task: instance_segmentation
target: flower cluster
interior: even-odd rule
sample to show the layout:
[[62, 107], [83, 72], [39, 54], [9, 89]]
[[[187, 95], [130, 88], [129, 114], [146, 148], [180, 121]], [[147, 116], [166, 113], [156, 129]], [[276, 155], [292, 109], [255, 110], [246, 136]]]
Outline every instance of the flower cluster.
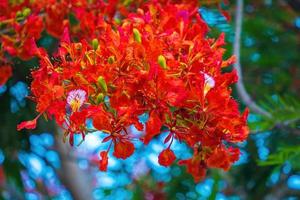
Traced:
[[[124, 18], [128, 16], [131, 11], [135, 11], [139, 8], [144, 6], [146, 1], [142, 0], [129, 1], [125, 0], [67, 0], [31, 1], [27, 0], [21, 1], [16, 1], [2, 0], [0, 3], [0, 61], [7, 65], [12, 65], [11, 60], [11, 56], [16, 56], [24, 60], [28, 60], [36, 56], [36, 52], [31, 49], [35, 49], [35, 42], [39, 40], [44, 32], [46, 32], [56, 38], [60, 38], [65, 27], [69, 27], [73, 38], [84, 39], [88, 41], [96, 37], [100, 34], [99, 27], [103, 20], [113, 23], [118, 23], [120, 18]], [[220, 11], [228, 18], [228, 13], [223, 10], [220, 5], [221, 0], [212, 1], [212, 3], [218, 3]], [[197, 4], [195, 0], [181, 0], [176, 2]], [[172, 1], [164, 0], [158, 0], [154, 1], [164, 4]], [[228, 0], [224, 0], [223, 4], [228, 4]], [[6, 73], [6, 77], [9, 77], [9, 73]], [[2, 72], [6, 72], [3, 68]]]
[[[10, 58], [16, 56], [23, 60], [28, 60], [36, 56], [35, 47], [35, 42], [39, 40], [44, 32], [46, 32], [56, 38], [60, 38], [62, 35], [65, 27], [69, 27], [73, 37], [86, 39], [95, 37], [98, 33], [96, 29], [99, 21], [106, 19], [111, 21], [118, 10], [119, 14], [123, 16], [127, 15], [129, 9], [133, 9], [140, 4], [140, 1], [131, 2], [130, 6], [122, 4], [122, 0], [114, 0], [102, 1], [94, 0], [90, 1], [82, 0], [63, 0], [59, 1], [55, 0], [43, 1], [16, 1], [2, 0], [0, 4], [0, 61], [5, 64], [0, 64], [1, 75], [5, 73], [5, 77], [9, 77], [11, 73], [5, 68], [2, 69], [2, 66], [12, 65]], [[3, 78], [1, 82], [5, 83], [8, 80]]]
[[[33, 81], [31, 85], [32, 99], [36, 102], [38, 115], [34, 120], [20, 123], [17, 130], [35, 128], [38, 117], [43, 115], [50, 119], [54, 118], [57, 124], [65, 130], [65, 136], [73, 146], [74, 141], [74, 134], [81, 134], [83, 138], [87, 134], [98, 130], [107, 135], [102, 141], [111, 143], [106, 151], [100, 152], [99, 170], [106, 171], [109, 160], [108, 153], [113, 147], [113, 155], [118, 158], [125, 159], [134, 153], [133, 135], [128, 127], [133, 126], [144, 133], [140, 138], [146, 146], [157, 135], [168, 132], [164, 141], [169, 146], [161, 152], [158, 158], [160, 165], [169, 166], [177, 159], [171, 148], [174, 140], [186, 143], [194, 153], [190, 159], [177, 162], [187, 167], [187, 171], [193, 175], [195, 181], [199, 181], [204, 177], [208, 168], [221, 168], [227, 171], [233, 162], [239, 159], [239, 150], [231, 144], [244, 141], [248, 135], [248, 128], [246, 122], [248, 112], [239, 113], [238, 105], [231, 95], [230, 85], [238, 80], [235, 71], [222, 74], [222, 69], [234, 63], [234, 57], [223, 60], [224, 33], [216, 40], [207, 37], [208, 27], [199, 15], [195, 2], [183, 3], [166, 3], [162, 4], [157, 1], [149, 1], [132, 13], [128, 13], [127, 17], [117, 23], [112, 23], [103, 19], [96, 22], [97, 37], [90, 41], [83, 39], [78, 42], [71, 42], [68, 29], [64, 29], [59, 49], [54, 59], [50, 59], [41, 49], [35, 48], [36, 55], [40, 57], [40, 68], [32, 72]], [[145, 124], [141, 123], [138, 117], [146, 112], [149, 117]], [[92, 119], [94, 129], [89, 129], [86, 125], [86, 119]]]

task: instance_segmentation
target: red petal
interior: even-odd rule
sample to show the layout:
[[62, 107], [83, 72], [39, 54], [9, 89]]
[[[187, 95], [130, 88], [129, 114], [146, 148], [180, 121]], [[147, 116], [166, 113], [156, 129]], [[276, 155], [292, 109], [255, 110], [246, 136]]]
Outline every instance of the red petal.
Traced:
[[135, 122], [134, 123], [135, 128], [139, 131], [143, 131], [144, 129], [144, 125], [141, 123], [137, 121]]
[[37, 118], [33, 119], [35, 120], [21, 122], [21, 123], [17, 125], [17, 130], [19, 131], [25, 128], [26, 129], [34, 129], [36, 128]]
[[63, 97], [64, 93], [64, 87], [59, 85], [55, 85], [53, 88], [53, 92], [56, 99], [60, 99], [59, 98]]
[[195, 182], [198, 182], [204, 179], [206, 172], [206, 168], [201, 164], [201, 160], [199, 158], [193, 157], [192, 158], [185, 160], [181, 160], [177, 163], [180, 165], [186, 165], [187, 169], [187, 172], [191, 174], [193, 177]]
[[237, 148], [230, 147], [228, 150], [229, 150], [230, 154], [230, 158], [229, 158], [232, 163], [238, 161], [239, 159], [240, 154], [240, 150]]
[[111, 140], [112, 137], [110, 135], [106, 137], [102, 140], [102, 143], [104, 143], [110, 140]]
[[167, 137], [165, 138], [164, 143], [166, 143], [170, 140], [173, 135], [173, 133], [169, 133]]
[[148, 144], [152, 138], [160, 133], [160, 128], [161, 130], [162, 123], [160, 119], [155, 112], [152, 112], [150, 115], [149, 119], [146, 124], [146, 134], [143, 141], [146, 144]]
[[225, 34], [223, 33], [221, 33], [219, 37], [216, 41], [214, 45], [214, 47], [218, 47], [217, 48], [222, 46], [225, 45]]
[[61, 38], [61, 42], [63, 42], [69, 44], [70, 44], [70, 40], [71, 42], [70, 38], [69, 31], [68, 27], [65, 27], [63, 31], [62, 37]]
[[111, 128], [110, 121], [108, 116], [109, 115], [103, 112], [105, 111], [102, 111], [98, 113], [94, 116], [93, 121], [93, 125], [96, 129], [101, 130], [106, 130], [110, 132], [112, 131], [112, 126]]
[[207, 160], [206, 163], [208, 167], [221, 168], [225, 170], [228, 170], [233, 162], [235, 162], [239, 157], [239, 150], [235, 148], [226, 149], [224, 148], [217, 148], [219, 149], [215, 149], [214, 151]]

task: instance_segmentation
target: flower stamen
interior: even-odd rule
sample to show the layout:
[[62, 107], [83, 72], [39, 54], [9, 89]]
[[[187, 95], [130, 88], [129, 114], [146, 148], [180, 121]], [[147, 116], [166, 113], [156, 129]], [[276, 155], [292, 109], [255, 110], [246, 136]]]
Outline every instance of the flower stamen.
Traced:
[[86, 100], [86, 92], [84, 90], [80, 89], [75, 89], [77, 90], [73, 90], [68, 93], [67, 102], [68, 104], [71, 108], [73, 112], [75, 112], [79, 110]]

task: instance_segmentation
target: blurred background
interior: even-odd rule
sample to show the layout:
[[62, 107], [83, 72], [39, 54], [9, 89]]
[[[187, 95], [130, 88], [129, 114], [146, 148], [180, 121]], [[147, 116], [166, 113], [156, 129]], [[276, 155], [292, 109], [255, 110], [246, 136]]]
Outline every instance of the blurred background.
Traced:
[[[100, 132], [88, 135], [84, 143], [70, 148], [68, 144], [63, 144], [61, 139], [56, 133], [52, 122], [39, 121], [39, 127], [33, 131], [16, 132], [17, 123], [24, 120], [33, 119], [35, 115], [34, 104], [25, 97], [29, 94], [28, 87], [31, 81], [29, 74], [31, 69], [38, 66], [37, 59], [24, 62], [14, 57], [14, 76], [4, 85], [0, 85], [0, 199], [10, 199], [14, 200], [23, 199], [31, 200], [46, 199], [60, 200], [83, 199], [138, 199], [177, 199], [222, 200], [259, 199], [274, 200], [278, 199], [295, 200], [300, 199], [300, 59], [300, 0], [268, 0], [252, 1], [248, 0], [240, 7], [243, 17], [239, 16], [242, 21], [240, 47], [240, 65], [243, 75], [243, 83], [246, 90], [257, 105], [270, 114], [270, 118], [262, 114], [251, 113], [248, 119], [251, 133], [247, 141], [237, 145], [241, 148], [242, 155], [229, 172], [218, 170], [210, 170], [205, 180], [199, 183], [195, 183], [190, 175], [186, 173], [184, 168], [175, 164], [168, 169], [158, 164], [157, 156], [164, 147], [162, 140], [163, 136], [157, 138], [146, 147], [136, 140], [137, 151], [129, 158], [125, 160], [118, 160], [111, 156], [109, 161], [108, 172], [99, 172], [97, 164], [99, 151], [108, 147], [100, 142], [105, 135]], [[223, 10], [227, 11], [232, 19], [228, 22], [217, 7], [203, 3], [199, 10], [202, 17], [208, 24], [211, 30], [208, 36], [216, 37], [222, 32], [226, 32], [227, 50], [227, 56], [233, 54], [233, 46], [236, 33], [236, 1], [231, 1], [227, 5], [221, 4]], [[58, 41], [45, 32], [37, 44], [50, 50], [57, 46]], [[172, 146], [177, 158], [182, 159], [188, 158], [192, 155], [184, 144], [177, 143]], [[234, 87], [234, 98], [238, 99], [242, 110], [247, 106], [239, 96], [237, 91]], [[80, 144], [80, 138], [75, 138], [76, 144]], [[141, 121], [145, 121], [147, 116], [141, 116]], [[132, 129], [135, 134], [141, 134], [136, 130]]]

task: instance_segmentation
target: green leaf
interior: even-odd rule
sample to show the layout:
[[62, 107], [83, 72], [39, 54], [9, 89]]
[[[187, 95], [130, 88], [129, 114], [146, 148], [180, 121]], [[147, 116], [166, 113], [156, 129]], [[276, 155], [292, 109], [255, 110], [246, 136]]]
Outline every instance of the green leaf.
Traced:
[[264, 161], [258, 161], [258, 165], [261, 166], [268, 166], [277, 165], [281, 165], [288, 161], [290, 161], [294, 167], [300, 167], [299, 161], [300, 153], [300, 146], [286, 146], [284, 147], [280, 147], [276, 153], [269, 155], [269, 157]]
[[296, 122], [300, 120], [300, 102], [296, 97], [285, 95], [287, 96], [272, 95], [274, 96], [268, 97], [267, 96], [265, 101], [259, 103], [266, 111], [270, 113], [272, 117], [271, 118], [265, 117], [262, 116], [262, 119], [255, 122], [249, 123], [250, 129], [256, 131], [262, 131], [269, 130], [273, 128], [277, 125], [291, 126], [291, 127], [295, 125]]

